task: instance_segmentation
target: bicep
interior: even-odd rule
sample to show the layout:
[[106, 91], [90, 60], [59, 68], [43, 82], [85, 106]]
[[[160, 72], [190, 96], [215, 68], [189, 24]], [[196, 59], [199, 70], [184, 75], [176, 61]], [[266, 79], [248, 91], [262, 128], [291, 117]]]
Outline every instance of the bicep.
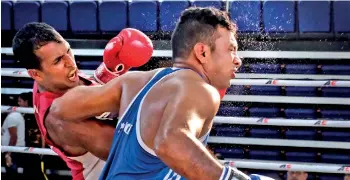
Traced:
[[15, 126], [13, 127], [9, 127], [8, 130], [11, 137], [17, 137], [17, 127]]

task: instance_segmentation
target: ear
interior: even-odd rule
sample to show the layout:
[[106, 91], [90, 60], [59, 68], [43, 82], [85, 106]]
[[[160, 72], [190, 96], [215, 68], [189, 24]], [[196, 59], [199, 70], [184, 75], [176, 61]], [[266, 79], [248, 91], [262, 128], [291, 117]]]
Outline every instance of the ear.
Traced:
[[42, 81], [43, 79], [43, 74], [40, 70], [34, 69], [28, 69], [27, 71], [30, 77], [34, 79], [36, 81]]
[[197, 43], [196, 45], [195, 43], [194, 50], [193, 48], [194, 52], [194, 53], [196, 57], [200, 62], [202, 64], [208, 63], [207, 62], [209, 58], [208, 58], [210, 55], [210, 49], [208, 45], [201, 43]]

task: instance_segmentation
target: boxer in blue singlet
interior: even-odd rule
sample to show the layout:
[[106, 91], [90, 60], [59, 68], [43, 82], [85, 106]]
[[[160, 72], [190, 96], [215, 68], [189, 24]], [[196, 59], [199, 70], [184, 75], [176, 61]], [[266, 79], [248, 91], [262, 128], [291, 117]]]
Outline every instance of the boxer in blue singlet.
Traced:
[[206, 149], [205, 145], [221, 100], [218, 90], [225, 89], [230, 86], [230, 80], [235, 77], [235, 73], [241, 65], [241, 61], [237, 55], [236, 26], [231, 22], [227, 13], [213, 8], [198, 8], [194, 7], [185, 10], [182, 14], [172, 35], [172, 47], [174, 64], [172, 68], [159, 69], [143, 72], [131, 72], [119, 77], [100, 87], [79, 87], [67, 92], [66, 98], [76, 98], [73, 94], [80, 93], [89, 95], [83, 98], [86, 105], [76, 108], [75, 117], [69, 120], [73, 121], [84, 119], [99, 113], [92, 110], [84, 111], [83, 108], [91, 108], [88, 103], [96, 103], [102, 107], [98, 110], [110, 112], [118, 111], [121, 116], [115, 131], [112, 146], [105, 166], [99, 180], [165, 180], [198, 179], [202, 180], [211, 179], [229, 180], [236, 179], [260, 179], [261, 176], [248, 176], [236, 169], [223, 165]]

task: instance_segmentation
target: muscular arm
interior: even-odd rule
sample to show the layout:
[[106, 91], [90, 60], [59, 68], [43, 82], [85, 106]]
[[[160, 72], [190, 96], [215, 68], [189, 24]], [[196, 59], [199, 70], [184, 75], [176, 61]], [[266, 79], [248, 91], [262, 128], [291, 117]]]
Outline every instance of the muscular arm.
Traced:
[[[211, 88], [191, 85], [193, 87], [186, 88], [182, 88], [178, 94], [174, 95], [173, 99], [169, 101], [165, 109], [158, 131], [154, 140], [154, 150], [158, 157], [163, 161], [172, 169], [181, 175], [189, 179], [219, 179], [223, 169], [223, 167], [210, 153], [198, 139], [199, 135], [206, 120], [212, 120], [219, 106], [219, 94]], [[212, 93], [216, 93], [213, 98]]]

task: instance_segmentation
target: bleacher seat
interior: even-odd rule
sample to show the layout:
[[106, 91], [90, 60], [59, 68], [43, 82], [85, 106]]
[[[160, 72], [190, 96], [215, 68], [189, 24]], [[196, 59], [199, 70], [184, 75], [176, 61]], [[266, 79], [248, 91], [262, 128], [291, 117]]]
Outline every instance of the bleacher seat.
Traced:
[[266, 64], [258, 63], [256, 64], [250, 64], [249, 66], [251, 73], [259, 73], [276, 74], [280, 74], [281, 72], [281, 66], [278, 64]]
[[304, 97], [311, 96], [317, 96], [317, 88], [315, 87], [297, 87], [287, 86], [289, 87], [285, 87], [285, 91], [287, 96], [306, 96]]
[[323, 153], [321, 156], [321, 161], [325, 163], [329, 163], [342, 164], [349, 164], [350, 160], [350, 154], [331, 153]]
[[68, 9], [69, 7], [68, 2], [62, 1], [44, 1], [42, 4], [41, 12], [42, 16], [42, 22], [44, 22], [52, 26], [58, 31], [68, 31]]
[[305, 162], [316, 162], [317, 160], [317, 153], [315, 152], [286, 152], [285, 154], [287, 162], [288, 161]]
[[334, 26], [334, 31], [337, 32], [341, 33], [342, 32], [350, 33], [350, 17], [348, 14], [350, 10], [350, 1], [333, 1], [333, 9], [334, 17], [333, 15], [334, 21], [333, 20]]
[[306, 109], [306, 108], [288, 108], [284, 110], [286, 118], [297, 119], [306, 119], [310, 118], [311, 119], [315, 119], [317, 115], [316, 112], [316, 110], [311, 108]]
[[1, 67], [6, 68], [11, 68], [15, 67], [16, 61], [14, 60], [1, 59]]
[[240, 85], [235, 85], [231, 86], [227, 89], [226, 94], [239, 95], [245, 95], [247, 94], [247, 90], [244, 86]]
[[304, 33], [305, 32], [330, 32], [330, 2], [328, 1], [298, 1], [298, 11], [299, 27], [299, 31]]
[[350, 65], [322, 65], [321, 70], [322, 74], [328, 74], [345, 75], [350, 75]]
[[97, 69], [97, 68], [101, 63], [101, 61], [82, 61], [78, 63], [76, 64], [78, 64], [80, 69], [86, 69], [93, 70]]
[[339, 131], [329, 130], [325, 130], [323, 131], [322, 132], [322, 140], [327, 141], [335, 141], [346, 142], [350, 142], [350, 130], [349, 132]]
[[276, 117], [280, 116], [281, 111], [280, 110], [279, 108], [273, 107], [253, 107], [249, 108], [249, 113], [251, 117]]
[[30, 22], [39, 22], [40, 20], [40, 3], [36, 1], [17, 1], [14, 5], [14, 27], [16, 31], [23, 27], [26, 24]]
[[99, 27], [100, 31], [104, 33], [111, 32], [121, 31], [123, 29], [127, 27], [127, 20], [128, 22], [127, 15], [127, 2], [123, 0], [118, 1], [114, 0], [116, 1], [103, 0], [99, 5], [98, 13], [99, 15]]
[[331, 119], [344, 119], [349, 120], [350, 118], [350, 111], [348, 110], [343, 110], [327, 109], [321, 109], [320, 111], [322, 118]]
[[244, 129], [239, 127], [217, 127], [215, 128], [216, 132], [216, 136], [233, 137], [243, 137], [245, 133]]
[[131, 28], [135, 28], [142, 31], [147, 31], [149, 32], [158, 30], [157, 25], [157, 2], [155, 1], [134, 1], [129, 4], [129, 20], [130, 26]]
[[238, 31], [243, 32], [259, 32], [260, 30], [261, 14], [261, 10], [260, 5], [261, 5], [260, 1], [230, 1], [229, 8], [230, 6], [229, 12], [232, 19], [236, 22], [238, 27]]
[[342, 174], [332, 174], [330, 175], [321, 175], [319, 176], [319, 180], [344, 180], [344, 175]]
[[276, 150], [269, 150], [265, 149], [267, 150], [250, 150], [249, 154], [251, 159], [269, 160], [279, 160], [283, 159], [281, 157], [281, 152]]
[[97, 31], [97, 11], [98, 7], [97, 2], [90, 0], [82, 1], [76, 0], [72, 0], [71, 4], [70, 5], [69, 15], [70, 19], [70, 25], [73, 33], [82, 33], [80, 32], [89, 33], [96, 33]]
[[286, 138], [288, 139], [292, 139], [307, 140], [315, 140], [316, 138], [316, 131], [314, 130], [294, 130], [288, 129], [285, 133]]
[[344, 87], [325, 87], [323, 88], [322, 89], [322, 95], [325, 97], [350, 97], [350, 88]]
[[228, 158], [244, 158], [244, 150], [241, 148], [219, 148], [214, 150], [215, 153], [220, 153], [223, 157]]
[[295, 30], [295, 5], [294, 1], [275, 1], [267, 0], [269, 1], [264, 1], [263, 6], [263, 13], [264, 31], [267, 32], [294, 32]]
[[223, 106], [219, 108], [217, 115], [220, 116], [243, 116], [245, 112], [244, 107], [239, 107], [227, 106]]
[[253, 95], [281, 95], [281, 87], [277, 86], [251, 86], [250, 89], [250, 93]]
[[276, 139], [280, 138], [280, 133], [278, 129], [273, 128], [269, 127], [268, 128], [264, 127], [266, 128], [252, 128], [250, 131], [251, 137], [258, 138], [278, 138]]
[[214, 7], [218, 9], [222, 9], [222, 2], [220, 1], [209, 1], [197, 0], [193, 0], [195, 1], [191, 1], [191, 6], [200, 7]]
[[162, 31], [169, 32], [173, 31], [180, 16], [182, 11], [189, 7], [190, 5], [191, 4], [187, 1], [177, 1], [165, 0], [161, 2], [159, 2], [159, 12], [160, 26], [160, 30]]
[[285, 73], [288, 74], [317, 74], [317, 65], [315, 64], [286, 64], [285, 69]]
[[5, 30], [8, 31], [12, 30], [12, 24], [13, 4], [11, 1], [1, 1], [1, 30]]

